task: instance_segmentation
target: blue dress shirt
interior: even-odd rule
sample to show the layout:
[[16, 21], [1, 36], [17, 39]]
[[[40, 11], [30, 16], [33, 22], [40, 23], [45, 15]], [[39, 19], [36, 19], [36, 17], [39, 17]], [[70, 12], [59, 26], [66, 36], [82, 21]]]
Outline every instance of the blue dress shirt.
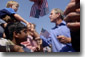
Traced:
[[50, 35], [52, 42], [52, 52], [74, 52], [74, 48], [73, 50], [71, 43], [65, 44], [64, 44], [60, 42], [59, 41], [57, 38], [57, 36], [61, 35], [65, 35], [63, 36], [71, 38], [70, 34], [70, 30], [69, 29], [66, 25], [66, 22], [64, 21], [62, 21], [61, 24], [58, 25], [50, 31]]

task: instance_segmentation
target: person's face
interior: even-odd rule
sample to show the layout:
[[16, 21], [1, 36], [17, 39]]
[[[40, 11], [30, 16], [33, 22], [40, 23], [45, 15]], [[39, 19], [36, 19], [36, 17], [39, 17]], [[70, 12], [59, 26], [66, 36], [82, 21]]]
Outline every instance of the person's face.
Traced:
[[56, 20], [58, 16], [55, 12], [56, 11], [52, 10], [49, 16], [51, 22], [56, 22]]
[[35, 28], [33, 24], [31, 24], [31, 31], [34, 31]]
[[12, 10], [13, 8], [15, 12], [17, 12], [18, 8], [19, 7], [17, 3], [16, 3], [12, 5]]
[[18, 33], [18, 38], [22, 41], [26, 41], [27, 39], [27, 35], [28, 37], [27, 33], [27, 29], [23, 29], [23, 31], [22, 29], [20, 33]]

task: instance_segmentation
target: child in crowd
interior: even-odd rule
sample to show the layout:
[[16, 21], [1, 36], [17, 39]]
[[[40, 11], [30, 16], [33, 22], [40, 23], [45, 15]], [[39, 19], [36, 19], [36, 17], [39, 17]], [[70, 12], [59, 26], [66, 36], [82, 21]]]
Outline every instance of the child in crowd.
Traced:
[[[11, 43], [12, 43], [12, 45], [18, 45], [21, 46], [21, 47], [24, 50], [24, 52], [31, 52], [31, 50], [25, 47], [25, 46], [21, 45], [21, 42], [27, 41], [27, 27], [21, 23], [19, 22], [10, 23], [6, 26], [6, 28], [5, 28], [6, 39], [10, 40], [10, 42], [8, 42], [11, 45]], [[12, 42], [10, 43], [10, 42]]]
[[27, 41], [20, 43], [30, 49], [34, 52], [41, 52], [42, 51], [41, 48], [42, 41], [39, 36], [39, 35], [36, 31], [35, 29], [36, 25], [32, 23], [30, 25], [30, 29], [28, 31], [28, 36]]
[[20, 16], [21, 15], [16, 14], [17, 10], [18, 10], [19, 4], [15, 1], [8, 1], [6, 5], [6, 8], [1, 10], [0, 11], [0, 18], [7, 22], [8, 23], [13, 22], [20, 21], [24, 22], [27, 26], [29, 28], [30, 27], [29, 23]]

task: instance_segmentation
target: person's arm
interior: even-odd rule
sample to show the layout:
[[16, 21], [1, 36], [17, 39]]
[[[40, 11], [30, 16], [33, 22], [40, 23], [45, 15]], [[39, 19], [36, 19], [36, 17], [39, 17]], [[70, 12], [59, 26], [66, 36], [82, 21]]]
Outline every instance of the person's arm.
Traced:
[[70, 29], [72, 31], [76, 31], [80, 29], [80, 22], [76, 22], [72, 23], [67, 23], [67, 25]]
[[70, 22], [80, 22], [80, 13], [74, 12], [72, 12], [68, 14], [64, 19], [67, 23]]
[[57, 37], [60, 42], [66, 44], [67, 43], [71, 43], [71, 38], [66, 37], [62, 35], [61, 35]]
[[10, 47], [12, 52], [24, 52], [23, 48], [21, 46], [15, 45], [11, 47], [10, 45]]
[[2, 26], [4, 29], [7, 25], [7, 23], [1, 23], [0, 26]]
[[28, 25], [27, 26], [29, 29], [30, 25], [30, 24], [19, 15], [18, 14], [14, 14], [14, 17], [18, 20], [23, 22]]
[[24, 51], [20, 46], [16, 45], [9, 45], [7, 46], [0, 46], [0, 52], [24, 52]]
[[[75, 1], [75, 0], [72, 1], [72, 0], [71, 1], [67, 6], [64, 12], [64, 15], [66, 15], [71, 12], [76, 12], [76, 9], [80, 8], [79, 4], [80, 5], [79, 1], [77, 4]], [[78, 1], [79, 0], [77, 0], [77, 1]]]
[[20, 16], [21, 15], [15, 14], [14, 15], [14, 16], [16, 19], [25, 23], [27, 24], [29, 23]]
[[65, 12], [64, 10], [64, 14], [67, 16], [63, 19], [67, 22], [67, 25], [70, 29], [72, 31], [76, 31], [80, 29], [80, 0], [71, 0], [71, 1], [67, 6]]

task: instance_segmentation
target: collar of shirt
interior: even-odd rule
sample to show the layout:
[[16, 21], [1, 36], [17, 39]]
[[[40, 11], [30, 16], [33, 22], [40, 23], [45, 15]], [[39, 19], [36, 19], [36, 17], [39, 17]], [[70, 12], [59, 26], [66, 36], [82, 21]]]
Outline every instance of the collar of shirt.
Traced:
[[53, 28], [51, 29], [55, 29], [59, 27], [60, 26], [65, 26], [67, 24], [65, 23], [67, 22], [63, 21], [58, 25], [57, 25]]

